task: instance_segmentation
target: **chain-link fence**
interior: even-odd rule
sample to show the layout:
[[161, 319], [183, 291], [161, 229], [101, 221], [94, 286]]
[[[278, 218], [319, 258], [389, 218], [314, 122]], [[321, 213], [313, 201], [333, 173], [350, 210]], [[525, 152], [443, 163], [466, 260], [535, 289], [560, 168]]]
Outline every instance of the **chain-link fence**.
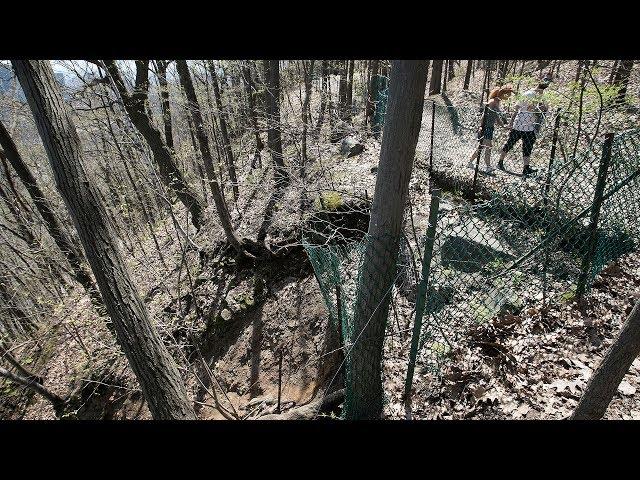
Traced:
[[[406, 392], [410, 393], [413, 371], [438, 373], [442, 365], [467, 338], [469, 329], [489, 321], [509, 322], [525, 308], [574, 299], [588, 289], [594, 278], [611, 260], [637, 248], [640, 237], [638, 225], [640, 158], [640, 129], [602, 136], [603, 111], [574, 125], [572, 118], [558, 111], [548, 112], [541, 122], [529, 161], [536, 171], [524, 176], [516, 172], [521, 154], [514, 148], [505, 159], [504, 170], [481, 172], [483, 160], [468, 161], [479, 144], [477, 125], [481, 122], [481, 110], [426, 103], [417, 152], [417, 167], [428, 171], [433, 194], [437, 192], [438, 202], [431, 205], [430, 228], [410, 242], [408, 233], [401, 239], [394, 278], [377, 278], [375, 269], [361, 261], [373, 240], [365, 236], [347, 243], [329, 245], [305, 244], [334, 325], [341, 325], [346, 356], [347, 376], [356, 375], [361, 386], [376, 384], [369, 377], [381, 374], [373, 354], [367, 371], [352, 371], [355, 351], [361, 343], [359, 355], [368, 355], [367, 344], [384, 334], [361, 336], [361, 328], [354, 330], [354, 311], [360, 291], [371, 291], [371, 282], [377, 282], [382, 289], [365, 309], [371, 313], [379, 309], [387, 313], [392, 291], [405, 290], [404, 298], [413, 305], [415, 317], [413, 347], [410, 351]], [[506, 142], [509, 132], [496, 130], [493, 141], [495, 151]], [[354, 401], [347, 390], [347, 403]]]

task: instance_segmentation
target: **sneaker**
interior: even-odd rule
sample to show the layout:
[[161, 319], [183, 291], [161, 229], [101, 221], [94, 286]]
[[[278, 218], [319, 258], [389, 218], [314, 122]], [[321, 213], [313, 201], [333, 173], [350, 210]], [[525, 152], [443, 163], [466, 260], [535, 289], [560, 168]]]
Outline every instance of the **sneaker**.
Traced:
[[502, 160], [501, 159], [498, 163], [497, 167], [501, 170], [503, 170], [504, 172], [505, 168]]
[[523, 175], [526, 175], [524, 176], [537, 172], [537, 169], [533, 169], [528, 165], [523, 168]]

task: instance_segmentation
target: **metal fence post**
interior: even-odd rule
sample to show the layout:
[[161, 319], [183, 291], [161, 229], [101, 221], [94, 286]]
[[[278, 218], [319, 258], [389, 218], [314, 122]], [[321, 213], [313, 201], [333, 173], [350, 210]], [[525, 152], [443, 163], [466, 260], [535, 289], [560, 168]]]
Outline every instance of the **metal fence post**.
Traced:
[[480, 129], [481, 135], [479, 142], [478, 150], [478, 154], [475, 167], [471, 195], [471, 200], [474, 201], [475, 199], [475, 193], [478, 173], [480, 160], [483, 152], [484, 144], [483, 146], [484, 136], [484, 128], [486, 117], [486, 111], [488, 107], [487, 105], [484, 105], [482, 112]]
[[601, 208], [603, 201], [603, 196], [607, 178], [611, 156], [611, 152], [614, 134], [610, 133], [605, 136], [601, 160], [599, 167], [598, 176], [594, 194], [594, 198], [591, 210], [590, 221], [588, 228], [589, 237], [587, 250], [582, 259], [581, 271], [576, 292], [576, 298], [581, 298], [585, 291], [594, 255], [596, 251], [598, 235], [597, 229]]
[[433, 168], [433, 154], [434, 136], [435, 118], [435, 114], [436, 108], [435, 101], [433, 101], [432, 104], [432, 118], [431, 125], [430, 148], [429, 171], [430, 176], [431, 176]]
[[551, 181], [551, 173], [555, 156], [557, 144], [558, 137], [558, 133], [560, 122], [560, 109], [558, 108], [556, 112], [556, 116], [554, 126], [552, 138], [552, 143], [549, 161], [547, 174], [544, 186], [543, 195], [543, 204], [546, 208], [548, 201], [548, 192], [550, 187]]
[[434, 189], [431, 195], [431, 199], [429, 217], [429, 224], [427, 229], [425, 246], [422, 269], [422, 278], [419, 284], [416, 305], [415, 319], [413, 328], [409, 361], [405, 385], [405, 401], [409, 401], [415, 367], [422, 324], [422, 320], [425, 308], [428, 284], [434, 243], [441, 190], [439, 189]]

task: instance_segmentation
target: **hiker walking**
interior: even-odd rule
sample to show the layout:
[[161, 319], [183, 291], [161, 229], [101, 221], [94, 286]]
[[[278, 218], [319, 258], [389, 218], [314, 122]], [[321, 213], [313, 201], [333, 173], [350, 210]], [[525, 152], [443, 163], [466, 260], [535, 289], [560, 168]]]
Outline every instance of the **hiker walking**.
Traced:
[[513, 87], [506, 85], [507, 86], [497, 87], [492, 90], [489, 95], [488, 100], [483, 110], [483, 116], [481, 120], [481, 126], [478, 132], [478, 139], [481, 143], [477, 147], [469, 160], [468, 168], [475, 168], [474, 161], [480, 153], [482, 147], [485, 153], [484, 157], [486, 165], [486, 172], [489, 173], [496, 169], [490, 165], [491, 149], [495, 125], [497, 121], [501, 126], [506, 128], [507, 123], [505, 114], [500, 107], [501, 100], [507, 100], [513, 92]]
[[505, 170], [503, 161], [506, 155], [514, 146], [518, 140], [522, 140], [523, 166], [523, 175], [525, 176], [538, 171], [530, 167], [530, 158], [536, 138], [536, 135], [540, 128], [544, 119], [544, 114], [549, 109], [542, 97], [544, 91], [549, 85], [551, 81], [551, 77], [546, 77], [538, 84], [537, 88], [526, 91], [523, 95], [521, 100], [516, 106], [516, 111], [509, 126], [510, 130], [509, 136], [502, 150], [498, 163], [498, 168]]

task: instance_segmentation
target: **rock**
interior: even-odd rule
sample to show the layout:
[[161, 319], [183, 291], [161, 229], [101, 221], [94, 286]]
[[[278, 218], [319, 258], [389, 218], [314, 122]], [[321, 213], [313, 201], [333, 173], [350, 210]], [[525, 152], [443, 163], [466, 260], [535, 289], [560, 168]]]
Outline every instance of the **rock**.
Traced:
[[348, 158], [352, 157], [361, 153], [364, 151], [364, 144], [361, 143], [354, 137], [351, 136], [344, 139], [341, 144], [340, 150], [341, 154], [346, 156]]
[[231, 320], [232, 316], [232, 312], [228, 309], [224, 308], [226, 309], [223, 309], [220, 315], [221, 317], [224, 321], [228, 321]]

